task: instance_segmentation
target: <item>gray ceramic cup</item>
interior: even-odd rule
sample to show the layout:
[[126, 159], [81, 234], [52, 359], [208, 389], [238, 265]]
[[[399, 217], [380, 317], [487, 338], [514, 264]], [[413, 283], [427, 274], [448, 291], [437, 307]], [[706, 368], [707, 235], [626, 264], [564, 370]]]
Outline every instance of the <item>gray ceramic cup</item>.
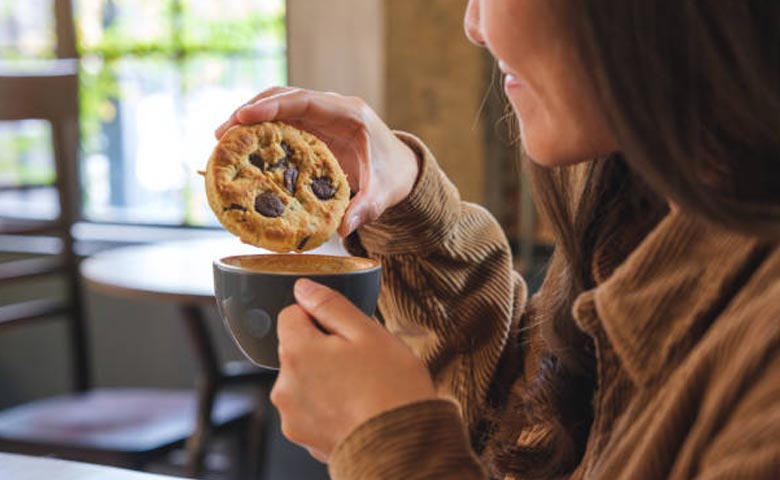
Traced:
[[279, 368], [278, 353], [277, 318], [282, 309], [294, 303], [293, 286], [298, 278], [308, 278], [340, 292], [369, 317], [375, 312], [380, 287], [381, 266], [378, 261], [356, 257], [343, 257], [307, 254], [270, 254], [266, 255], [245, 255], [221, 258], [213, 263], [214, 282], [216, 302], [220, 314], [238, 347], [251, 361], [260, 366], [272, 369]]

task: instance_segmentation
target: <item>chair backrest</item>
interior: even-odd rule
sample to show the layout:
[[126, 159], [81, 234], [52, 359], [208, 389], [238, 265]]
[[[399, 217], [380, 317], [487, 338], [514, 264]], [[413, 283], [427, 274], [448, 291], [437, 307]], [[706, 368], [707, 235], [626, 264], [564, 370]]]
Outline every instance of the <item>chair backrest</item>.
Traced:
[[[0, 327], [15, 327], [25, 323], [63, 314], [68, 321], [73, 364], [74, 388], [79, 391], [87, 389], [89, 384], [88, 349], [86, 338], [77, 256], [75, 252], [72, 226], [80, 217], [78, 71], [71, 4], [70, 0], [53, 0], [52, 4], [56, 22], [58, 60], [32, 61], [21, 70], [18, 63], [12, 64], [0, 62], [0, 120], [38, 119], [47, 121], [51, 127], [51, 137], [56, 176], [55, 184], [59, 206], [59, 216], [55, 221], [26, 220], [15, 217], [11, 221], [0, 219], [0, 235], [25, 237], [45, 235], [57, 237], [62, 248], [51, 258], [36, 258], [0, 263], [0, 285], [50, 274], [63, 274], [67, 280], [65, 298], [41, 298], [0, 307]], [[3, 191], [30, 188], [21, 184], [15, 187], [3, 187]]]
[[78, 56], [72, 4], [72, 0], [53, 0], [56, 27], [57, 49], [56, 53], [58, 58], [77, 58]]
[[78, 220], [80, 213], [78, 169], [78, 144], [79, 140], [78, 107], [78, 67], [77, 60], [71, 59], [36, 62], [23, 72], [14, 71], [12, 67], [0, 64], [0, 96], [3, 100], [0, 104], [0, 120], [12, 120], [39, 119], [48, 121], [51, 126], [51, 132], [60, 205], [60, 221], [64, 224], [71, 224]]

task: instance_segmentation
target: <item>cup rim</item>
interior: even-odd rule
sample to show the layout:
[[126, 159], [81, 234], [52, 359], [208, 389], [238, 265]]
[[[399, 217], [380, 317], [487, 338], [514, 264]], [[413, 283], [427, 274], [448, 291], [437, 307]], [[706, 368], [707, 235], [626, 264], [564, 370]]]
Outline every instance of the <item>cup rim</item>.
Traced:
[[[259, 253], [253, 254], [232, 255], [213, 260], [213, 266], [223, 271], [248, 275], [278, 276], [287, 277], [314, 277], [355, 275], [374, 272], [381, 269], [381, 264], [378, 260], [364, 257], [360, 257], [349, 255], [342, 256], [334, 255], [317, 254], [275, 253]], [[312, 256], [322, 258], [354, 258], [371, 262], [375, 265], [368, 268], [357, 270], [341, 272], [312, 272], [308, 273], [294, 272], [269, 272], [255, 271], [225, 263], [225, 260], [244, 257], [269, 256], [267, 255], [293, 257]]]

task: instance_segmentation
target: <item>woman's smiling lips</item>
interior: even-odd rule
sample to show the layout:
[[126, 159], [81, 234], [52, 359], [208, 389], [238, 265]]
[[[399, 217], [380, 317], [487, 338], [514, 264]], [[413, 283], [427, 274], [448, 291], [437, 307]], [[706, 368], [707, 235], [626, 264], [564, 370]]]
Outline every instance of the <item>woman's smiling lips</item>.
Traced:
[[503, 61], [499, 61], [499, 68], [504, 75], [504, 86], [505, 90], [515, 89], [520, 87], [521, 83], [517, 75], [511, 72]]

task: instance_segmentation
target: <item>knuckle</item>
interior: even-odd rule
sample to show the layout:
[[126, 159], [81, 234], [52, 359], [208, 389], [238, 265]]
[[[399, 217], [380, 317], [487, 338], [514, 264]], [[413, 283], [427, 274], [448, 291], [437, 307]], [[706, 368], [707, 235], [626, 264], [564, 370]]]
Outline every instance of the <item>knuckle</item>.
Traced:
[[269, 396], [269, 399], [273, 405], [275, 405], [280, 411], [284, 410], [287, 403], [289, 397], [287, 389], [282, 381], [277, 380], [272, 389]]
[[283, 436], [289, 440], [294, 443], [299, 443], [300, 438], [300, 434], [295, 428], [291, 426], [289, 421], [282, 421], [281, 428], [281, 432]]
[[273, 86], [262, 91], [262, 92], [245, 104], [245, 106], [259, 105], [268, 100], [292, 95], [300, 91], [301, 89], [296, 87], [280, 86]]
[[272, 86], [268, 88], [267, 88], [261, 92], [261, 95], [267, 95], [276, 93], [284, 90], [286, 88], [285, 87], [277, 85], [276, 86]]
[[371, 200], [366, 207], [366, 212], [369, 223], [377, 219], [381, 216], [382, 210], [383, 210], [380, 204], [377, 200]]
[[281, 354], [283, 350], [288, 350], [288, 343], [293, 339], [292, 335], [294, 334], [283, 319], [280, 316], [277, 322], [277, 336], [278, 344], [277, 342], [278, 353]]
[[283, 365], [288, 371], [295, 370], [297, 362], [295, 356], [289, 348], [285, 347], [280, 344], [277, 354], [278, 356], [280, 365]]
[[298, 305], [294, 304], [284, 308], [277, 317], [277, 334], [280, 343], [286, 343], [290, 340], [295, 338], [296, 325], [299, 324], [299, 317], [306, 314]]
[[269, 398], [272, 404], [281, 410], [281, 406], [283, 405], [284, 400], [284, 396], [281, 389], [275, 386], [271, 391]]
[[361, 98], [357, 97], [353, 97], [351, 104], [356, 114], [357, 118], [361, 124], [368, 124], [373, 116], [374, 112], [371, 106]]
[[309, 453], [313, 458], [322, 463], [328, 463], [328, 457], [326, 454], [322, 453], [317, 450], [313, 448], [309, 448], [311, 449], [308, 449]]
[[326, 289], [321, 292], [315, 300], [315, 308], [318, 309], [327, 308], [332, 305], [337, 304], [341, 300], [341, 296], [336, 292], [330, 289]]
[[286, 92], [287, 94], [292, 95], [302, 96], [303, 95], [309, 95], [310, 93], [311, 92], [303, 88], [297, 87], [290, 87]]
[[358, 110], [364, 108], [362, 107], [366, 106], [366, 103], [361, 97], [355, 96], [349, 96], [345, 97], [345, 99], [348, 103], [356, 109]]
[[294, 308], [294, 304], [286, 307], [280, 311], [277, 317], [277, 330], [279, 334], [286, 331], [289, 327], [290, 320], [295, 313]]

